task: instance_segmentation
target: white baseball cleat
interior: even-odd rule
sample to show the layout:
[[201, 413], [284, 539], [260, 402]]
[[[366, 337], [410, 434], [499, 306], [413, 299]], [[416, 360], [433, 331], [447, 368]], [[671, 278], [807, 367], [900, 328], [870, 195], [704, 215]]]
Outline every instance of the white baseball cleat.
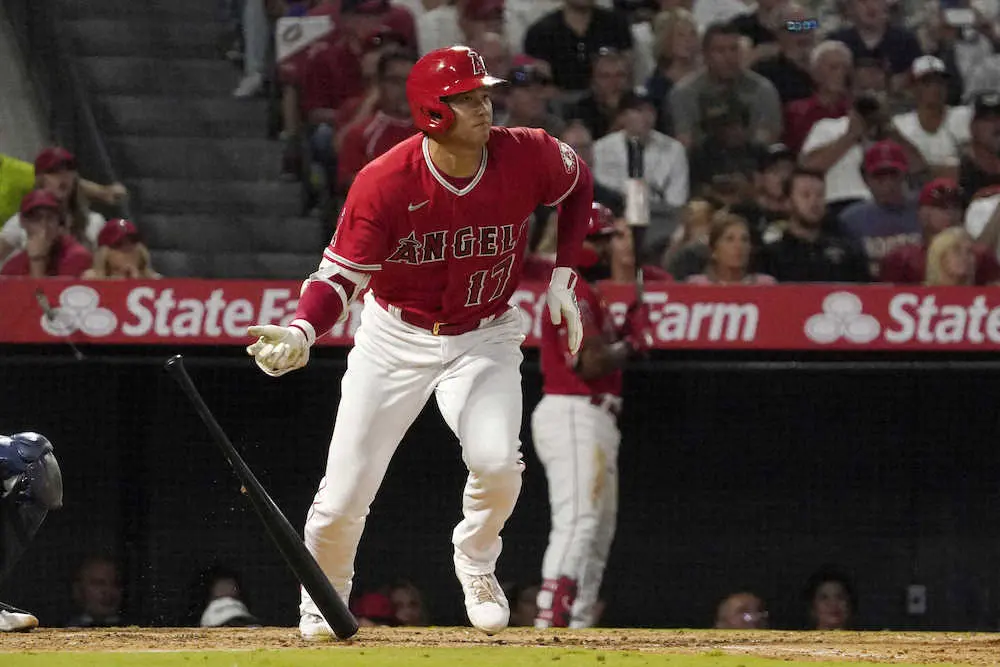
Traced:
[[330, 626], [323, 617], [317, 614], [305, 613], [300, 618], [299, 628], [301, 637], [305, 640], [310, 641], [328, 641], [334, 639], [334, 634]]
[[509, 603], [494, 574], [470, 575], [455, 571], [464, 591], [466, 609], [471, 624], [488, 635], [495, 634], [508, 626], [509, 620]]
[[4, 609], [0, 609], [0, 632], [20, 632], [29, 631], [37, 627], [39, 623], [37, 618], [33, 615], [19, 610], [16, 611]]

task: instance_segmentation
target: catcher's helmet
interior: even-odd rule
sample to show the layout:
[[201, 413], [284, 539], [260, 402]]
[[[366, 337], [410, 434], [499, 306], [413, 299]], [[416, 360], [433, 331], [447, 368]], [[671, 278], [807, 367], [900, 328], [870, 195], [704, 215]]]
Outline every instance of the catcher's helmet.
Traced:
[[614, 215], [610, 209], [604, 205], [594, 201], [592, 208], [587, 230], [586, 237], [605, 236], [614, 234], [616, 231]]
[[489, 87], [506, 82], [490, 75], [480, 54], [466, 46], [453, 46], [432, 51], [423, 56], [413, 67], [407, 81], [407, 97], [415, 126], [426, 133], [446, 132], [455, 120], [454, 112], [441, 98], [470, 91], [482, 87]]

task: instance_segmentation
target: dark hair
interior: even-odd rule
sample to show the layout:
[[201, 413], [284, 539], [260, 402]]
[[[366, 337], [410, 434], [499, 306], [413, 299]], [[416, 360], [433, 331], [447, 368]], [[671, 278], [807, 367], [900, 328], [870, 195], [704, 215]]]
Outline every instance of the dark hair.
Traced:
[[810, 575], [802, 591], [803, 600], [807, 606], [811, 606], [818, 590], [824, 583], [835, 582], [841, 585], [847, 594], [849, 610], [853, 615], [857, 610], [858, 604], [854, 586], [850, 578], [840, 567], [833, 565], [824, 565]]
[[825, 183], [825, 173], [818, 171], [800, 167], [796, 167], [784, 184], [784, 195], [787, 197], [791, 195], [795, 180], [803, 178], [810, 178], [819, 180]]
[[702, 37], [701, 45], [703, 50], [707, 50], [712, 40], [717, 36], [741, 36], [742, 34], [734, 22], [730, 21], [728, 22], [715, 22], [710, 24], [706, 29]]
[[417, 59], [416, 55], [411, 50], [389, 50], [380, 55], [377, 65], [376, 73], [379, 80], [383, 80], [390, 65], [396, 62], [406, 62], [412, 64], [416, 63]]

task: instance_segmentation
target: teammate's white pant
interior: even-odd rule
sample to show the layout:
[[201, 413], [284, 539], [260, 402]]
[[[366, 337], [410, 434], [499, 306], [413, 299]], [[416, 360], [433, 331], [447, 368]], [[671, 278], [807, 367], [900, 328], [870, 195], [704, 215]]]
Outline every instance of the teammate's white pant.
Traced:
[[[398, 444], [433, 392], [447, 424], [460, 440], [463, 460], [470, 471], [464, 490], [463, 519], [453, 531], [455, 568], [469, 574], [492, 574], [502, 546], [499, 533], [512, 512], [521, 487], [522, 463], [519, 436], [522, 417], [522, 398], [520, 373], [522, 336], [520, 314], [515, 307], [475, 331], [456, 336], [437, 336], [405, 323], [378, 305], [368, 294], [342, 382], [342, 393], [331, 443], [326, 472], [307, 517], [304, 541], [340, 595], [347, 601], [354, 573], [354, 560], [367, 515]], [[320, 613], [309, 596], [303, 589], [300, 613]]]
[[[546, 471], [551, 509], [551, 531], [542, 566], [543, 581], [551, 585], [562, 579], [575, 583], [576, 597], [571, 606], [569, 627], [591, 627], [596, 621], [594, 611], [616, 526], [618, 491], [617, 459], [620, 442], [620, 434], [615, 419], [606, 411], [590, 402], [589, 396], [545, 395], [532, 414], [532, 433], [537, 454]], [[552, 596], [566, 593], [561, 585], [558, 592], [544, 586], [538, 597], [540, 615], [561, 605]], [[536, 624], [545, 628], [552, 623], [540, 619]]]

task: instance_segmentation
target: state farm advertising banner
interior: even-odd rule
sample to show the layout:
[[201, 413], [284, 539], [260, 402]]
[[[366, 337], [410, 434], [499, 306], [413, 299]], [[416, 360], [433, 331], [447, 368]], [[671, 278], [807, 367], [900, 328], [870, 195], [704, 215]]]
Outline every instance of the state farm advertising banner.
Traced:
[[[645, 286], [657, 348], [811, 350], [1000, 350], [1000, 288], [928, 288], [916, 287], [803, 285], [716, 287], [658, 283]], [[255, 323], [288, 324], [296, 307], [300, 282], [173, 280], [138, 282], [115, 281], [17, 280], [0, 280], [0, 343], [54, 343], [65, 337], [78, 344], [248, 345], [246, 328]], [[543, 283], [522, 284], [510, 302], [522, 309], [527, 346], [536, 346], [546, 311]], [[600, 288], [613, 315], [620, 321], [635, 296], [635, 286], [605, 283]], [[348, 318], [317, 343], [328, 346], [350, 345], [363, 306], [360, 301], [354, 304]]]

